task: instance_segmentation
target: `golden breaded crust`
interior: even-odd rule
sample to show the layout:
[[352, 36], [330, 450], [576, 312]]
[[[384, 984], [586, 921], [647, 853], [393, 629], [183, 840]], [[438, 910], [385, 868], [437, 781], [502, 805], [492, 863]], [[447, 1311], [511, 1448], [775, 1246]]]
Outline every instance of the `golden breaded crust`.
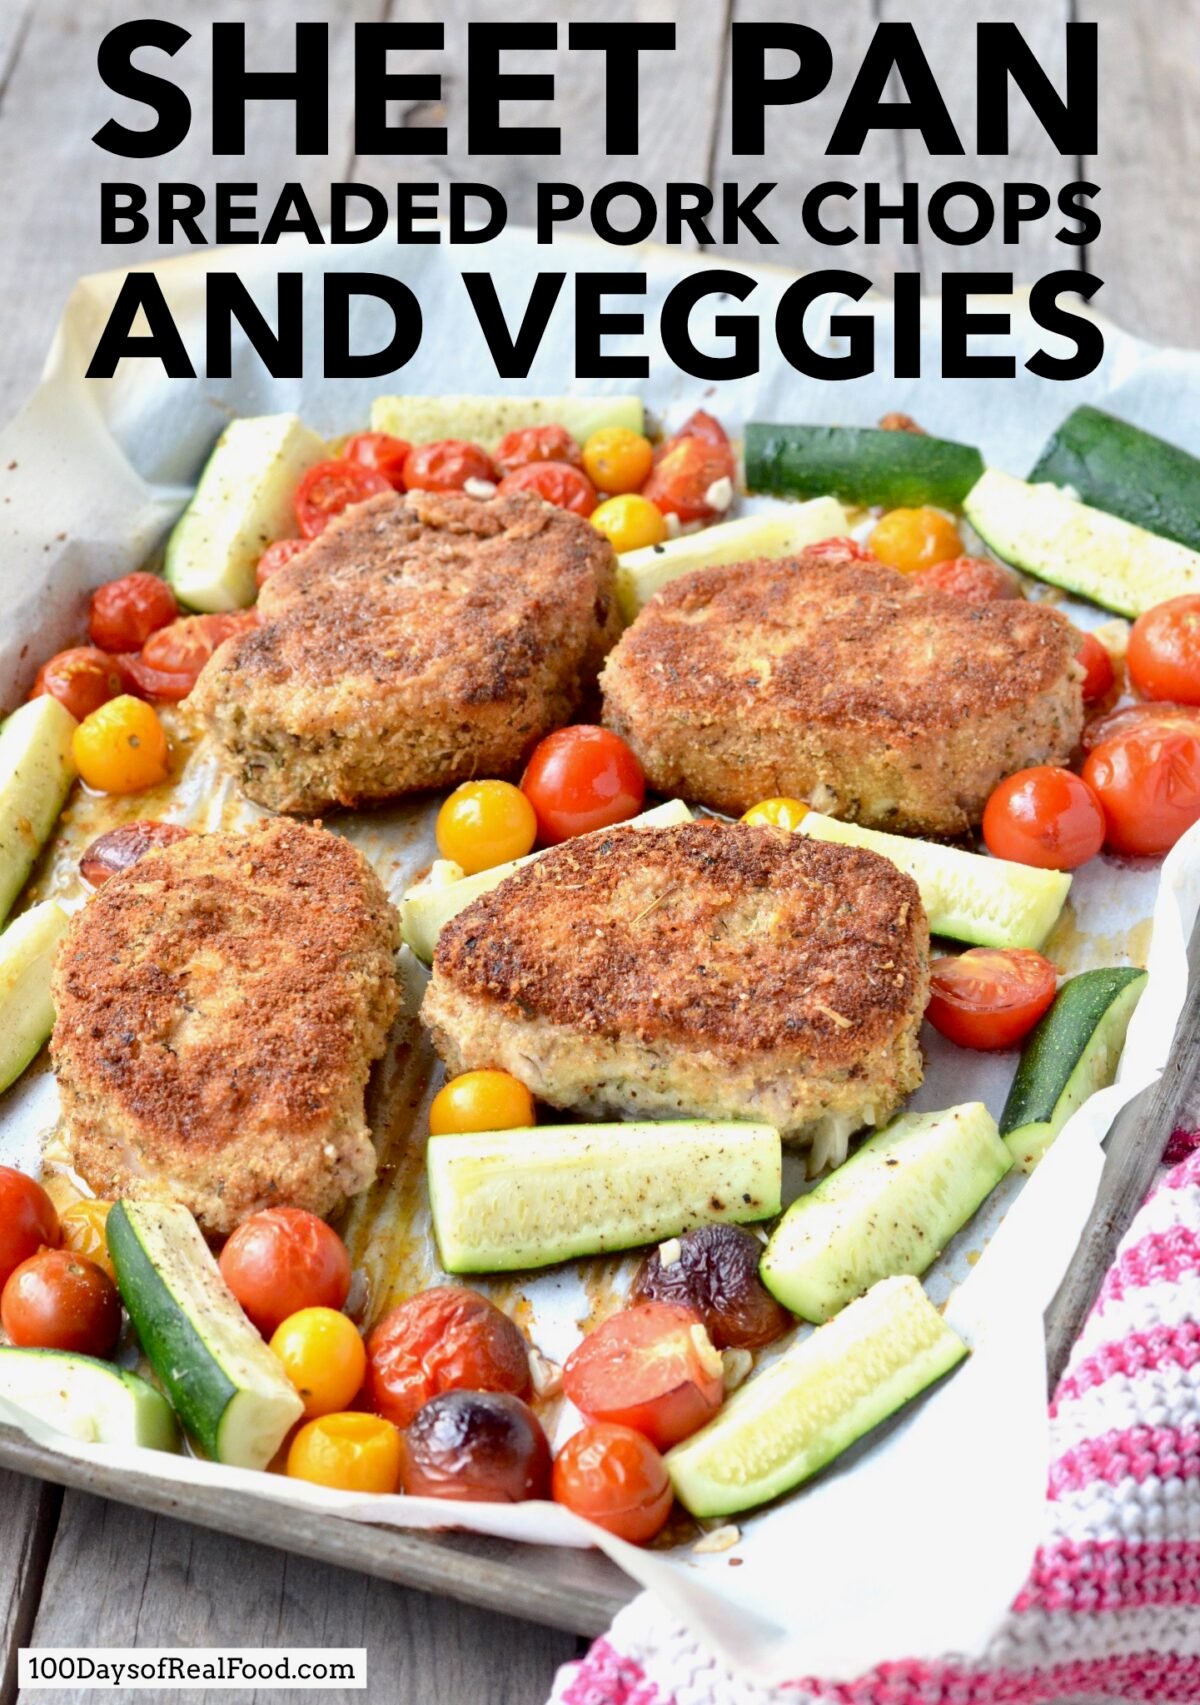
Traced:
[[790, 559], [755, 561], [698, 571], [671, 584], [651, 600], [611, 654], [602, 678], [606, 722], [632, 743], [653, 786], [737, 814], [773, 793], [807, 798], [827, 812], [883, 828], [954, 834], [978, 822], [989, 792], [1004, 775], [1031, 763], [1066, 762], [1083, 726], [1076, 633], [1064, 617], [1046, 605], [1014, 600], [972, 604], [921, 586], [885, 566], [823, 551]]
[[589, 523], [526, 493], [479, 502], [463, 494], [381, 494], [338, 517], [319, 538], [264, 586], [258, 627], [218, 648], [191, 695], [249, 796], [274, 809], [313, 813], [329, 805], [349, 805], [518, 769], [541, 736], [573, 715], [619, 630], [611, 546]]
[[884, 1116], [921, 1078], [916, 1036], [927, 994], [928, 928], [915, 883], [876, 854], [743, 825], [691, 824], [664, 829], [622, 829], [580, 838], [552, 850], [464, 909], [442, 930], [422, 1013], [452, 1070], [502, 1063], [549, 1102], [589, 1110], [770, 1118], [788, 1132], [799, 1132], [830, 1111], [863, 1121]]
[[400, 1002], [393, 961], [398, 934], [396, 915], [375, 873], [350, 843], [321, 829], [278, 820], [245, 833], [197, 836], [150, 853], [127, 872], [109, 880], [74, 918], [59, 950], [54, 977], [56, 1016], [52, 1045], [67, 1133], [77, 1169], [99, 1196], [167, 1196], [187, 1203], [208, 1233], [225, 1233], [252, 1211], [271, 1204], [302, 1206], [326, 1215], [372, 1180], [376, 1162], [362, 1107], [370, 1064], [381, 1052]]

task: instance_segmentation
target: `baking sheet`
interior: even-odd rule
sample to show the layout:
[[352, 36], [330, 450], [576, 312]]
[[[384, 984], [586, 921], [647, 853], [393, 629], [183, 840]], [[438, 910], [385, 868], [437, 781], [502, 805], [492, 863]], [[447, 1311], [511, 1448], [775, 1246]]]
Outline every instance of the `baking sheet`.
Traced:
[[[976, 1351], [962, 1371], [799, 1495], [744, 1524], [739, 1546], [721, 1555], [604, 1547], [734, 1665], [770, 1680], [806, 1672], [849, 1677], [881, 1659], [975, 1649], [998, 1623], [1025, 1574], [1042, 1516], [1046, 1463], [1043, 1313], [1069, 1260], [1099, 1183], [1100, 1142], [1117, 1107], [1162, 1071], [1186, 985], [1185, 947], [1200, 901], [1200, 837], [1194, 832], [1160, 869], [1098, 859], [1081, 873], [1048, 951], [1064, 972], [1149, 957], [1152, 979], [1132, 1024], [1120, 1084], [1083, 1108], [1029, 1184], [1009, 1179], [939, 1262], [927, 1284]], [[224, 421], [234, 415], [293, 407], [329, 435], [362, 425], [376, 391], [627, 391], [631, 381], [574, 383], [569, 288], [575, 270], [614, 269], [614, 256], [583, 238], [553, 246], [568, 283], [528, 380], [486, 383], [491, 360], [471, 321], [453, 250], [398, 251], [384, 243], [319, 254], [189, 258], [156, 267], [197, 366], [202, 368], [203, 269], [234, 264], [270, 315], [275, 268], [292, 264], [306, 271], [307, 369], [320, 371], [319, 284], [325, 269], [396, 271], [427, 307], [423, 347], [396, 382], [272, 381], [246, 346], [236, 347], [233, 379], [166, 382], [137, 366], [108, 382], [80, 379], [116, 290], [118, 274], [83, 280], [72, 297], [36, 399], [0, 439], [1, 699], [14, 704], [40, 658], [76, 635], [88, 587], [140, 564], [163, 535]], [[1068, 388], [1021, 371], [1014, 381], [890, 380], [891, 309], [873, 303], [880, 377], [833, 385], [803, 379], [765, 348], [761, 375], [714, 388], [679, 375], [654, 346], [653, 328], [665, 293], [696, 262], [652, 249], [620, 257], [646, 278], [647, 337], [609, 340], [650, 355], [650, 377], [636, 387], [669, 423], [704, 399], [734, 431], [749, 417], [870, 424], [886, 409], [905, 409], [933, 431], [980, 443], [989, 462], [1023, 474], [1052, 427], [1078, 402], [1093, 400], [1200, 451], [1200, 425], [1187, 406], [1200, 378], [1196, 357], [1160, 353], [1111, 330], [1102, 371]], [[374, 1106], [397, 1169], [354, 1209], [347, 1230], [378, 1307], [434, 1277], [418, 1163], [430, 1059], [416, 1028], [398, 1034]], [[628, 1266], [609, 1260], [494, 1286], [547, 1356], [560, 1361], [589, 1321], [622, 1298]], [[139, 1452], [136, 1468], [202, 1490], [215, 1483], [356, 1519], [418, 1527], [444, 1524], [446, 1504], [414, 1499], [354, 1499], [278, 1479]], [[336, 824], [364, 847], [396, 898], [433, 855], [428, 807], [420, 804]], [[1015, 1060], [967, 1058], [926, 1031], [930, 1063], [917, 1108], [982, 1097], [998, 1112]], [[460, 1506], [455, 1514], [483, 1533], [563, 1544], [589, 1544], [594, 1532], [556, 1506]], [[52, 1079], [35, 1072], [0, 1106], [0, 1156], [30, 1165], [56, 1113]], [[169, 811], [214, 826], [244, 811], [199, 745]], [[516, 314], [545, 255], [524, 233], [508, 233], [487, 251], [503, 302]], [[758, 282], [750, 303], [768, 329], [790, 274], [744, 267]], [[1016, 300], [1012, 339], [981, 338], [977, 347], [1027, 355], [1045, 341]], [[27, 1426], [29, 1433], [93, 1461], [132, 1467], [134, 1458]], [[354, 322], [358, 347], [384, 342], [387, 328], [369, 303]], [[65, 855], [39, 885], [78, 901]], [[74, 805], [67, 840], [86, 840], [97, 804]], [[925, 365], [938, 367], [937, 305], [926, 305]], [[403, 955], [411, 1002], [419, 999], [422, 972]], [[154, 815], [155, 803], [141, 795], [129, 812]], [[1084, 626], [1099, 613], [1065, 605]]]

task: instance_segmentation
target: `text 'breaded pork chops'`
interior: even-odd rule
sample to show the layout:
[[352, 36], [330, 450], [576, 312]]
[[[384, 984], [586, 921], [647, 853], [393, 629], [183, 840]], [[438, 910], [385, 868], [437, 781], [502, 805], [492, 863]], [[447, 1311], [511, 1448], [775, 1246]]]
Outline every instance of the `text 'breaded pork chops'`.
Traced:
[[221, 1235], [259, 1208], [280, 1203], [327, 1214], [373, 1180], [377, 1159], [364, 1116], [364, 1092], [371, 1064], [382, 1052], [400, 1001], [393, 963], [399, 925], [381, 884], [359, 851], [328, 831], [278, 819], [245, 834], [200, 835], [150, 853], [128, 871], [109, 880], [73, 919], [59, 950], [54, 979], [56, 1018], [51, 1047], [75, 1166], [99, 1197], [172, 1198], [190, 1206], [206, 1233]]
[[1045, 605], [1017, 600], [974, 604], [931, 591], [889, 568], [825, 550], [782, 559], [711, 568], [681, 578], [652, 599], [611, 654], [602, 677], [605, 722], [633, 745], [652, 788], [738, 815], [768, 796], [799, 796], [832, 815], [884, 829], [948, 835], [979, 823], [989, 792], [1007, 775], [1029, 765], [1066, 763], [1083, 727], [1078, 635], [1062, 615]]
[[525, 492], [481, 501], [456, 493], [381, 494], [347, 511], [262, 588], [259, 626], [221, 645], [204, 669], [192, 697], [248, 796], [274, 809], [305, 814], [445, 786], [479, 775], [506, 775], [519, 768], [540, 736], [571, 719], [619, 631], [611, 545], [586, 521]]
[[463, 910], [442, 931], [421, 1013], [450, 1072], [504, 1067], [550, 1104], [592, 1114], [763, 1119], [792, 1136], [841, 1139], [865, 1123], [880, 1123], [922, 1079], [917, 1035], [928, 992], [928, 927], [915, 883], [877, 855], [772, 829], [698, 823], [663, 829], [621, 829], [582, 837], [551, 850]]

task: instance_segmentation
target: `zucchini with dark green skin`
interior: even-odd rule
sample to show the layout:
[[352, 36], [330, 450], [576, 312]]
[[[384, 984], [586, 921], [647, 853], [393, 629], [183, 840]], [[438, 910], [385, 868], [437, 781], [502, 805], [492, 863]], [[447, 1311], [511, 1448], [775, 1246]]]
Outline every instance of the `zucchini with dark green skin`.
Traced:
[[1083, 972], [1062, 985], [1051, 1007], [1027, 1038], [1016, 1074], [998, 1125], [1018, 1170], [1032, 1172], [1074, 1111], [1094, 1092], [1114, 1082], [1130, 1018], [1147, 980], [1146, 971], [1126, 966]]
[[957, 510], [985, 469], [978, 449], [925, 435], [883, 429], [780, 425], [753, 421], [746, 428], [744, 443], [745, 474], [747, 491], [788, 498], [810, 498], [828, 494], [855, 505], [888, 507], [932, 505]]
[[1116, 516], [1146, 530], [1200, 551], [1200, 459], [1156, 436], [1094, 407], [1077, 408], [1051, 437], [1029, 477], [1030, 483], [1048, 482], [1074, 492], [1082, 502]]

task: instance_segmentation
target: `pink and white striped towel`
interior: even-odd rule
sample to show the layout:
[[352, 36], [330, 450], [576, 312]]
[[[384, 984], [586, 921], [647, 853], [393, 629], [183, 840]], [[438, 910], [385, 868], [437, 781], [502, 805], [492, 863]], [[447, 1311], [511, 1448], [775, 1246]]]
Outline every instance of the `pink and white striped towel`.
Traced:
[[803, 1677], [772, 1690], [728, 1675], [644, 1594], [617, 1617], [608, 1636], [597, 1640], [586, 1657], [559, 1670], [550, 1705], [1020, 1705], [1119, 1700], [1171, 1705], [1200, 1700], [1200, 1134], [1175, 1133], [1165, 1158], [1172, 1167], [1142, 1207], [1120, 1248], [1051, 1405], [1051, 1454], [1045, 1538], [1002, 1630], [982, 1656], [886, 1664], [848, 1684]]

